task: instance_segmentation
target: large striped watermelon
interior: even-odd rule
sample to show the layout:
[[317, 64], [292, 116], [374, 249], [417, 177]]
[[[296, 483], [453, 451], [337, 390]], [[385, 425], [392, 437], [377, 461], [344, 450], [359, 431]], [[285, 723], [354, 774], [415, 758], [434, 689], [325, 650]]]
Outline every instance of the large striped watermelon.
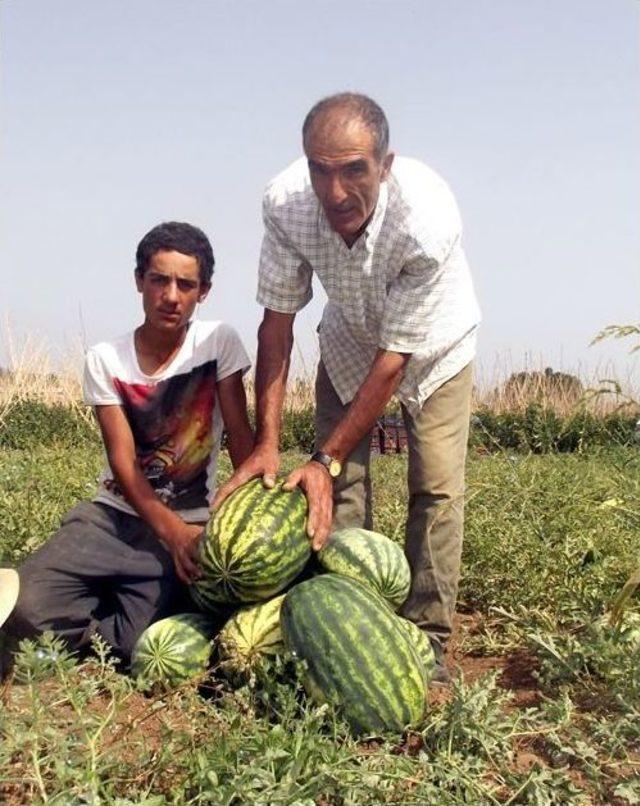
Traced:
[[420, 722], [424, 714], [426, 702], [426, 679], [422, 663], [406, 631], [385, 601], [369, 588], [354, 580], [330, 572], [298, 584], [286, 594], [281, 614], [282, 633], [286, 648], [306, 663], [305, 686], [310, 696], [320, 702], [327, 701], [337, 706], [356, 733], [369, 733], [390, 730], [398, 731]]
[[281, 654], [284, 649], [280, 625], [280, 612], [285, 595], [281, 595], [269, 601], [243, 608], [233, 615], [220, 632], [217, 638], [221, 670], [232, 678], [246, 678], [256, 671], [263, 660]]
[[158, 682], [168, 686], [176, 686], [206, 671], [211, 653], [213, 625], [209, 618], [201, 614], [188, 613], [167, 617], [152, 624], [141, 634], [133, 650], [131, 662], [131, 674], [148, 685]]
[[424, 667], [427, 681], [431, 680], [435, 671], [436, 659], [434, 650], [428, 635], [413, 622], [403, 617], [397, 616], [398, 620], [409, 636], [415, 647]]
[[203, 610], [216, 609], [218, 603], [256, 602], [269, 599], [282, 590], [300, 573], [311, 553], [310, 543], [306, 533], [307, 501], [299, 487], [290, 492], [282, 490], [282, 481], [272, 489], [264, 488], [261, 479], [255, 479], [240, 487], [225, 500], [208, 525], [200, 546], [199, 561], [203, 576], [189, 588], [195, 601]]
[[409, 564], [401, 547], [382, 534], [359, 528], [345, 528], [331, 534], [326, 544], [318, 553], [319, 562], [326, 570], [355, 579], [371, 586], [396, 610], [402, 605], [408, 596], [411, 580]]

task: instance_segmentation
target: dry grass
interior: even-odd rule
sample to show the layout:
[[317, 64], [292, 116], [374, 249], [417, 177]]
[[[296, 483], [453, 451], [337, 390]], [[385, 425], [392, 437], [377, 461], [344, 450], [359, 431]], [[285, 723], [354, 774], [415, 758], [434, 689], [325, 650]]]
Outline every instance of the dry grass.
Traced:
[[56, 366], [52, 358], [51, 351], [46, 343], [33, 337], [28, 337], [19, 343], [13, 338], [7, 327], [4, 340], [8, 366], [0, 370], [0, 427], [14, 406], [25, 401], [34, 401], [50, 405], [61, 405], [74, 409], [84, 417], [91, 417], [82, 401], [81, 377], [82, 353], [80, 349], [67, 356]]
[[532, 403], [538, 403], [562, 416], [568, 416], [583, 408], [594, 414], [602, 416], [620, 410], [637, 411], [640, 398], [640, 390], [631, 376], [620, 380], [611, 366], [604, 365], [589, 371], [580, 368], [571, 372], [548, 368], [541, 360], [534, 362], [526, 357], [521, 366], [517, 368], [512, 362], [497, 361], [489, 372], [481, 363], [476, 364], [473, 409], [487, 408], [497, 414], [507, 412], [523, 412]]
[[[605, 366], [587, 373], [579, 370], [575, 373], [556, 371], [550, 372], [540, 359], [537, 363], [526, 357], [519, 367], [513, 359], [498, 360], [490, 370], [480, 363], [476, 364], [473, 409], [488, 408], [496, 413], [524, 411], [531, 402], [536, 402], [564, 417], [583, 407], [595, 414], [602, 415], [622, 409], [637, 410], [640, 393], [632, 378], [615, 379], [611, 367]], [[0, 426], [13, 406], [23, 401], [36, 401], [51, 405], [60, 404], [77, 410], [87, 416], [86, 408], [82, 402], [81, 376], [82, 372], [82, 349], [79, 345], [56, 364], [53, 360], [51, 350], [45, 342], [29, 337], [18, 344], [7, 330], [4, 341], [9, 366], [0, 370]], [[314, 392], [316, 357], [310, 360], [299, 355], [294, 363], [295, 375], [289, 382], [285, 406], [290, 411], [306, 410], [314, 405]], [[248, 400], [253, 401], [254, 387], [252, 379], [247, 379]]]

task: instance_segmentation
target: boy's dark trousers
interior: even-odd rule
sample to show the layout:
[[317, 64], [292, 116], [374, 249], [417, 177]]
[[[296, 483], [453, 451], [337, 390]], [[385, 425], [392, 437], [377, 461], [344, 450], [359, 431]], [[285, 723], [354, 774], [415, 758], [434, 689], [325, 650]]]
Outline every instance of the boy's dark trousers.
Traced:
[[101, 503], [81, 502], [66, 515], [59, 530], [18, 568], [20, 579], [20, 596], [5, 629], [17, 638], [35, 637], [48, 630], [63, 638], [71, 650], [84, 651], [90, 647], [92, 634], [98, 634], [110, 645], [115, 656], [128, 664], [136, 640], [151, 623], [171, 614], [195, 609], [189, 602], [188, 592], [175, 573], [172, 557], [152, 531], [141, 519]]

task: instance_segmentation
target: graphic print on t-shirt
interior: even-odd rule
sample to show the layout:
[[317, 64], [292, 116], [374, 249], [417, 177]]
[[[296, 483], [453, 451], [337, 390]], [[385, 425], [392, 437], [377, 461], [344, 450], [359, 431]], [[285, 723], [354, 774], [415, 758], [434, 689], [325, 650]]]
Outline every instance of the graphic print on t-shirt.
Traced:
[[[211, 360], [186, 373], [153, 384], [127, 383], [117, 378], [112, 379], [119, 395], [133, 434], [138, 461], [143, 472], [160, 498], [172, 508], [185, 509], [207, 506], [207, 466], [214, 443], [213, 426], [213, 414], [215, 399], [217, 360]], [[104, 486], [112, 493], [122, 496], [115, 479], [107, 479]]]

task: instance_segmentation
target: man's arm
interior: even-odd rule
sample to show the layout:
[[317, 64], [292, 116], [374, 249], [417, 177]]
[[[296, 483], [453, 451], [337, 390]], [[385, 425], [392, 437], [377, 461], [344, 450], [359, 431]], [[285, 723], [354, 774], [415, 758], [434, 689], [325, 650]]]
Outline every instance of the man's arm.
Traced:
[[355, 396], [345, 415], [325, 442], [320, 448], [321, 451], [337, 459], [342, 463], [346, 460], [361, 439], [370, 432], [378, 418], [397, 389], [403, 376], [410, 354], [395, 352], [379, 349], [369, 372]]
[[217, 391], [223, 420], [227, 436], [228, 449], [233, 467], [237, 469], [250, 455], [254, 446], [254, 434], [248, 419], [246, 397], [242, 376], [242, 371], [238, 371], [228, 376], [217, 383]]
[[[369, 372], [344, 416], [320, 448], [322, 452], [344, 462], [359, 442], [373, 427], [377, 419], [399, 386], [410, 355], [379, 349]], [[322, 548], [330, 532], [332, 519], [332, 482], [327, 469], [317, 462], [310, 461], [290, 474], [284, 487], [291, 489], [298, 485], [304, 489], [309, 503], [308, 533], [312, 540], [314, 551]]]
[[102, 405], [95, 407], [96, 416], [100, 427], [109, 463], [115, 479], [125, 498], [141, 517], [154, 531], [171, 552], [178, 577], [187, 584], [201, 575], [196, 561], [197, 551], [197, 540], [202, 531], [202, 527], [194, 524], [188, 524], [159, 499], [138, 464], [133, 435], [123, 410], [120, 405]]
[[255, 446], [251, 454], [238, 468], [230, 480], [220, 488], [213, 502], [213, 509], [217, 508], [233, 491], [250, 479], [262, 475], [265, 486], [273, 487], [279, 465], [279, 453], [278, 448], [282, 410], [293, 342], [293, 324], [296, 314], [285, 314], [265, 309], [263, 320], [258, 331], [258, 349], [255, 386], [256, 390], [256, 433]]
[[[257, 418], [256, 441], [257, 447], [262, 447], [277, 455], [281, 424], [281, 418], [290, 363], [290, 357], [293, 344], [293, 325], [296, 314], [285, 314], [265, 309], [263, 320], [258, 331], [258, 350], [256, 374], [256, 402]], [[275, 476], [277, 466], [273, 472]]]

